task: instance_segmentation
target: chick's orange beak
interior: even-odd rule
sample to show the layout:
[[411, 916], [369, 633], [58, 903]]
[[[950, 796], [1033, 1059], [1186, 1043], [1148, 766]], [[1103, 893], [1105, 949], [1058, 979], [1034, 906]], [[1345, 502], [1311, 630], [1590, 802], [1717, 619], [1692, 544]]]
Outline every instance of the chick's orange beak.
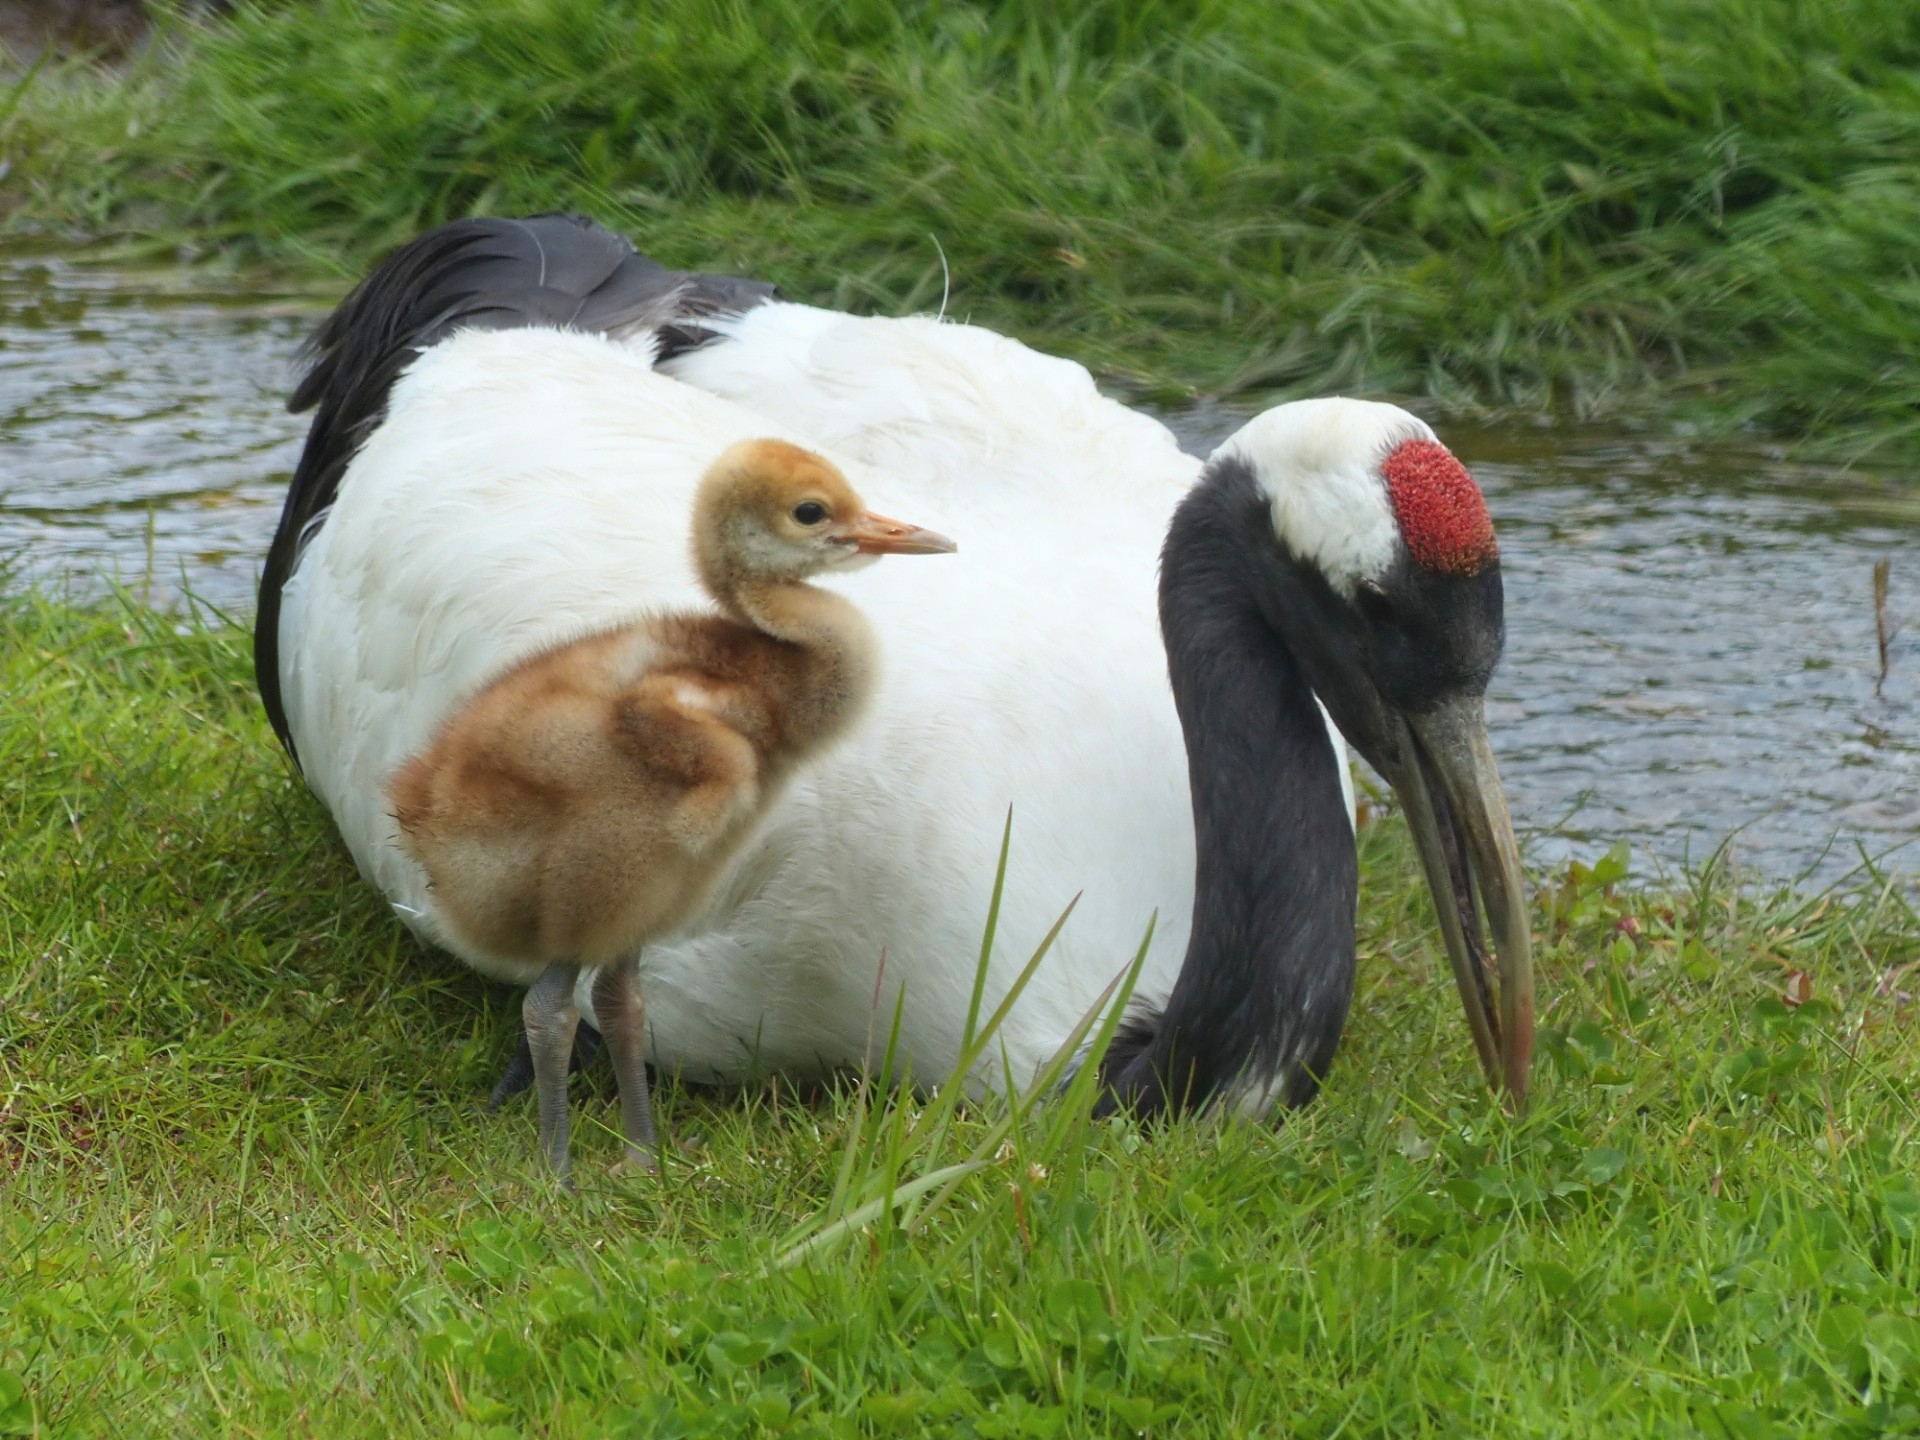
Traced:
[[939, 533], [867, 511], [855, 520], [849, 532], [858, 552], [868, 554], [927, 554], [952, 553], [958, 550], [955, 542]]

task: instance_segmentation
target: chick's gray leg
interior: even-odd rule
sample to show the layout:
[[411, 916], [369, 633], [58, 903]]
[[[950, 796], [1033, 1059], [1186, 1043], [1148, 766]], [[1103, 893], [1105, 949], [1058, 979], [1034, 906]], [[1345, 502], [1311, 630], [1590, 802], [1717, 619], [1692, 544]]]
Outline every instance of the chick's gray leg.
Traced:
[[564, 1179], [569, 1171], [567, 1084], [569, 1062], [580, 1015], [574, 1001], [577, 966], [557, 964], [549, 966], [527, 992], [523, 1002], [523, 1018], [531, 1059], [538, 1107], [541, 1150], [553, 1174]]
[[645, 1068], [644, 1005], [639, 992], [636, 960], [630, 959], [604, 967], [595, 978], [592, 1003], [613, 1065], [619, 1090], [626, 1165], [649, 1172], [656, 1168], [654, 1153], [657, 1144]]

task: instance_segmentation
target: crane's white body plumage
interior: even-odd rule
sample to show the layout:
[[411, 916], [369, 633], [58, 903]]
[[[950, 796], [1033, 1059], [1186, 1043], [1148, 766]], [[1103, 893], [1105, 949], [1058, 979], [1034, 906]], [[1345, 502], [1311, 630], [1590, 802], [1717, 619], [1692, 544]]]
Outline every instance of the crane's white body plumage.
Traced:
[[[1014, 807], [1012, 852], [987, 1003], [991, 1005], [1076, 892], [1081, 903], [1001, 1034], [1018, 1084], [1050, 1055], [1159, 916], [1139, 993], [1164, 996], [1184, 952], [1195, 883], [1184, 743], [1169, 691], [1156, 614], [1156, 561], [1172, 510], [1200, 471], [1163, 426], [1099, 395], [1084, 369], [980, 329], [923, 319], [863, 319], [776, 302], [712, 324], [728, 337], [654, 370], [650, 346], [546, 329], [462, 332], [426, 351], [405, 373], [285, 589], [279, 634], [286, 711], [304, 768], [366, 876], [422, 937], [457, 951], [388, 811], [387, 781], [464, 698], [523, 655], [647, 611], [710, 608], [693, 576], [686, 538], [694, 485], [727, 444], [757, 435], [789, 439], [829, 455], [876, 508], [944, 529], [961, 547], [939, 565], [881, 565], [833, 581], [873, 622], [884, 666], [877, 699], [852, 736], [805, 769], [732, 864], [704, 915], [641, 958], [653, 1062], [696, 1079], [730, 1079], [757, 1069], [809, 1073], [866, 1059], [881, 955], [880, 1034], [903, 988], [902, 1050], [917, 1077], [939, 1079], [956, 1061], [1006, 810]], [[534, 972], [467, 953], [476, 968], [524, 983]], [[973, 1079], [997, 1084], [998, 1054]], [[1344, 745], [1332, 743], [1351, 800]]]

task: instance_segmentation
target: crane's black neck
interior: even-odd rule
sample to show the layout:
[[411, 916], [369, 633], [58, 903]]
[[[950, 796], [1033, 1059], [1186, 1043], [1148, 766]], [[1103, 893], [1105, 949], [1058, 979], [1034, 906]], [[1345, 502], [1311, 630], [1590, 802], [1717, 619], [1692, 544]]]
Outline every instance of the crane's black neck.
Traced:
[[1141, 1115], [1191, 1108], [1255, 1090], [1300, 1105], [1314, 1095], [1344, 1026], [1353, 984], [1358, 868], [1333, 747], [1298, 656], [1266, 616], [1289, 613], [1284, 594], [1302, 581], [1273, 538], [1266, 499], [1244, 462], [1217, 459], [1177, 511], [1162, 553], [1159, 604], [1172, 688], [1186, 741], [1196, 840], [1195, 896], [1189, 947], [1170, 996], [1157, 1012], [1138, 1011], [1117, 1033], [1103, 1064], [1106, 1109], [1127, 1108]]

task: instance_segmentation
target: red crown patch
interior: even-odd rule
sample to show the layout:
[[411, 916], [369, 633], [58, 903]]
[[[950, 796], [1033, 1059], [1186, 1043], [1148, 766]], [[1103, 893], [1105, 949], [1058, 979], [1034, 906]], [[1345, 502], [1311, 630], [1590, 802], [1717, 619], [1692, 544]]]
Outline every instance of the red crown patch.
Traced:
[[1380, 465], [1405, 544], [1415, 562], [1427, 569], [1469, 577], [1497, 558], [1498, 550], [1492, 521], [1479, 488], [1461, 463], [1440, 442], [1415, 438], [1398, 445]]

